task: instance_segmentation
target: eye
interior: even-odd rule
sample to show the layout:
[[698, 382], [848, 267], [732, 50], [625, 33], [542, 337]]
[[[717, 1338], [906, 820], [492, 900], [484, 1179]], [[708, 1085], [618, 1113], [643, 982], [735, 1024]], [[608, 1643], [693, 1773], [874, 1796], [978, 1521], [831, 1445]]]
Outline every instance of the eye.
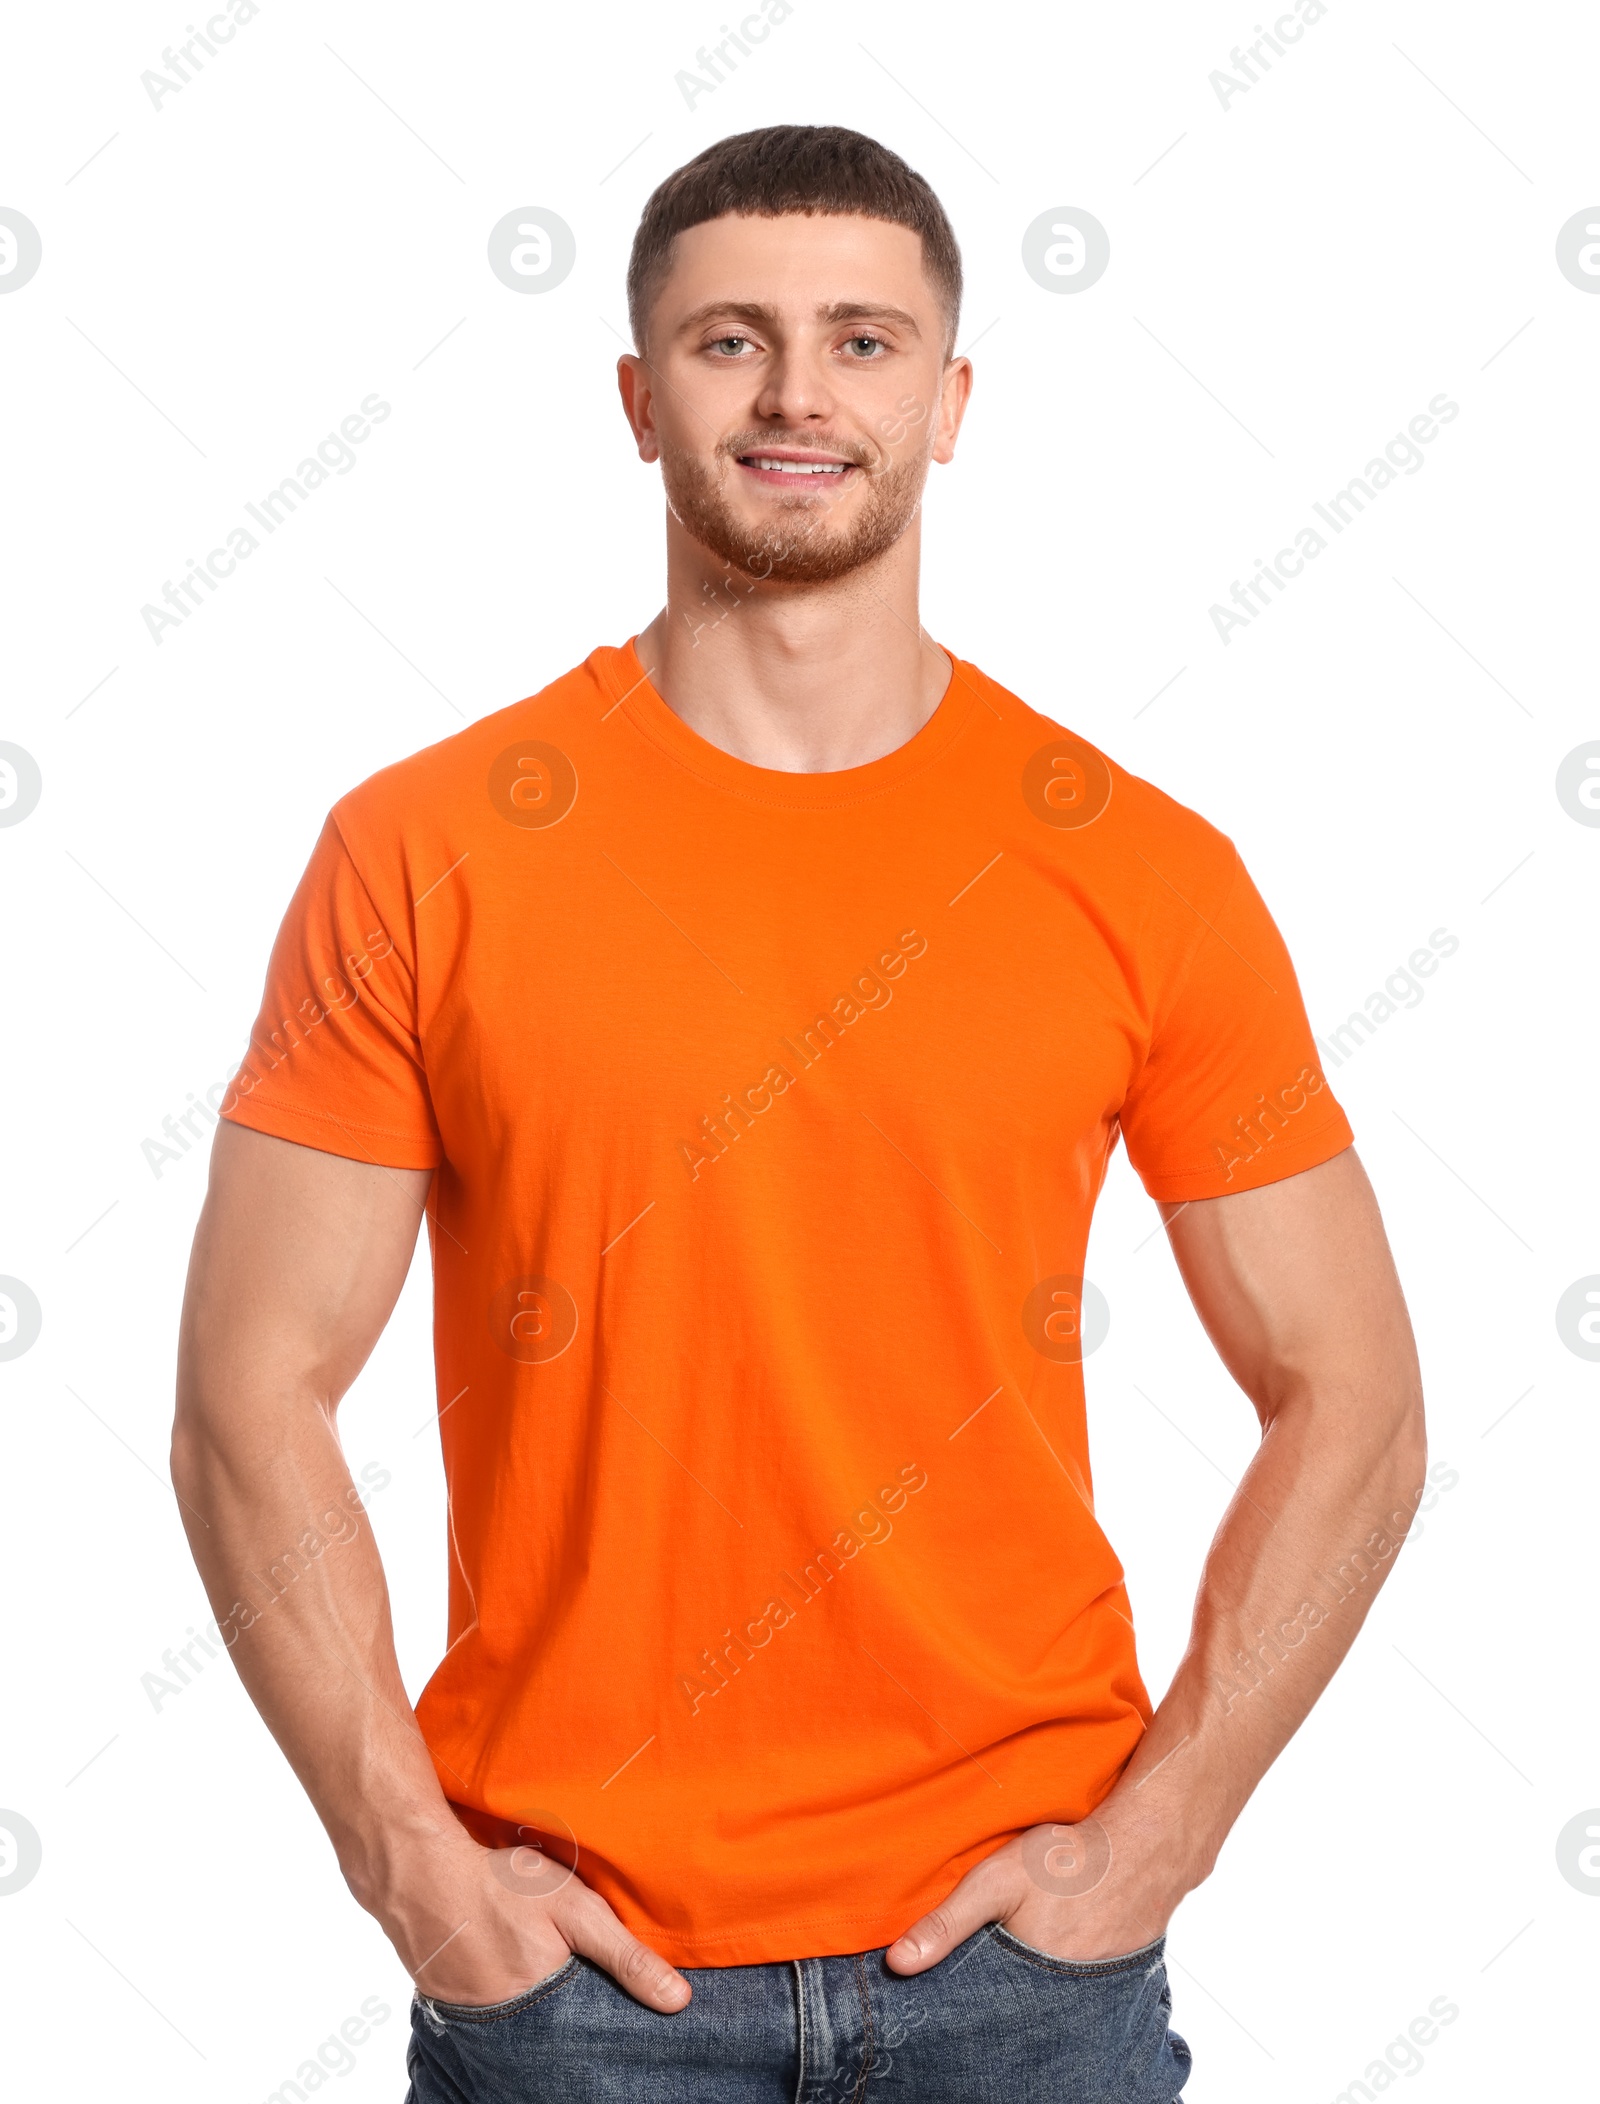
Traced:
[[710, 347], [720, 355], [737, 356], [740, 349], [748, 345], [750, 340], [739, 335], [729, 335], [713, 341]]
[[864, 361], [872, 361], [875, 354], [888, 348], [883, 340], [871, 335], [863, 334], [853, 336], [847, 340], [847, 344], [853, 355]]

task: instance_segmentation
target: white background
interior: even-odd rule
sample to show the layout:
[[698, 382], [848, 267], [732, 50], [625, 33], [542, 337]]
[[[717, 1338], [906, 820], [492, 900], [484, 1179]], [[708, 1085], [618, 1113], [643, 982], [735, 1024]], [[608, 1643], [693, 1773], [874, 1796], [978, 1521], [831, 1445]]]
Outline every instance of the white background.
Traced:
[[[1556, 1834], [1600, 1797], [1592, 1687], [1596, 1368], [1557, 1336], [1557, 1298], [1600, 1265], [1583, 1026], [1593, 1027], [1595, 829], [1566, 815], [1553, 787], [1562, 756], [1600, 735], [1593, 601], [1600, 305], [1555, 268], [1556, 230], [1596, 200], [1593, 11], [1340, 1], [1226, 111], [1208, 80], [1257, 19], [1248, 1], [963, 14], [801, 0], [737, 74], [688, 108], [674, 77], [724, 20], [717, 4], [447, 9], [273, 0], [157, 110], [139, 78], [186, 29], [182, 5], [13, 11], [0, 76], [0, 198], [41, 230], [43, 267], [0, 306], [4, 388], [4, 737], [39, 762], [43, 799], [1, 838], [10, 1027], [1, 1268], [39, 1296], [40, 1340], [0, 1369], [6, 1713], [0, 1800], [42, 1835], [40, 1874], [0, 1900], [0, 1954], [19, 2097], [263, 2099], [374, 1993], [393, 2011], [333, 2087], [350, 2099], [399, 2100], [408, 1983], [378, 1929], [350, 1902], [318, 1823], [223, 1659], [156, 1710], [140, 1682], [208, 1613], [165, 1478], [176, 1325], [205, 1147], [153, 1169], [142, 1144], [234, 1066], [255, 1008], [270, 940], [327, 806], [377, 767], [525, 694], [652, 617], [661, 596], [659, 485], [634, 458], [614, 395], [627, 247], [647, 190], [716, 136], [776, 121], [842, 121], [892, 144], [938, 188], [963, 244], [978, 383], [959, 455], [930, 492], [924, 615], [934, 636], [1229, 831], [1282, 925], [1323, 1037], [1438, 928], [1460, 941], [1425, 990], [1331, 1074], [1381, 1199], [1422, 1344], [1435, 1456], [1455, 1469], [1347, 1663], [1171, 1931], [1176, 2017], [1197, 2056], [1187, 2104], [1325, 2104], [1441, 1994], [1461, 2012], [1398, 2087], [1452, 2100], [1584, 2093], [1600, 1903], [1558, 1874]], [[1090, 1257], [1114, 1321], [1089, 1371], [1100, 1515], [1126, 1562], [1153, 1694], [1175, 1668], [1203, 1552], [1255, 1432], [1189, 1310], [1154, 1214], [1119, 1153]], [[348, 1455], [393, 1475], [373, 1505], [413, 1694], [442, 1648], [445, 1559], [423, 1260], [343, 1415]], [[140, 614], [374, 390], [393, 406], [357, 457], [159, 646]], [[1250, 628], [1220, 642], [1208, 613], [1442, 390], [1461, 414]], [[576, 232], [576, 269], [545, 296], [509, 292], [485, 264], [489, 226], [525, 204], [557, 211]], [[1055, 297], [1022, 269], [1023, 228], [1067, 204], [1109, 229], [1111, 267], [1091, 290]]]

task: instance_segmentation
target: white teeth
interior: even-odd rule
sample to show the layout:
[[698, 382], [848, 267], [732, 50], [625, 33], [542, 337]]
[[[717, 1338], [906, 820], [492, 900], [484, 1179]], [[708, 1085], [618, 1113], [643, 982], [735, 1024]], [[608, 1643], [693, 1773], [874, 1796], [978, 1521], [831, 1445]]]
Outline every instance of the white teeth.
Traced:
[[753, 456], [749, 458], [749, 465], [761, 470], [810, 475], [822, 474], [837, 475], [843, 473], [845, 464], [807, 463]]

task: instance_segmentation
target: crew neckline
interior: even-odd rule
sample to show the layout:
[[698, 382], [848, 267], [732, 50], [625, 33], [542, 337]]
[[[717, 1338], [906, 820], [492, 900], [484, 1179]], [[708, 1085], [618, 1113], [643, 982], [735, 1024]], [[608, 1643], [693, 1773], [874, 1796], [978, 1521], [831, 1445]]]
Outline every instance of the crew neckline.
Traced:
[[914, 775], [942, 752], [965, 725], [976, 697], [976, 670], [936, 643], [951, 664], [951, 675], [944, 694], [926, 722], [905, 743], [871, 761], [842, 769], [798, 772], [762, 767], [723, 750], [692, 729], [661, 697], [638, 653], [636, 634], [623, 645], [597, 654], [614, 703], [657, 748], [697, 777], [752, 802], [797, 809], [839, 808], [879, 795]]

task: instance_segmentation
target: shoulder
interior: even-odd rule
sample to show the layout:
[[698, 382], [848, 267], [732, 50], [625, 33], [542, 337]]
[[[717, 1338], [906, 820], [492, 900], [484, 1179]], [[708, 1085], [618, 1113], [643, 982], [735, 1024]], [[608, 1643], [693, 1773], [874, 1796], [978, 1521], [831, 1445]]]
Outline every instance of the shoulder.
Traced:
[[535, 693], [475, 721], [458, 732], [378, 770], [340, 797], [330, 816], [350, 850], [399, 842], [414, 834], [454, 833], [484, 813], [497, 769], [516, 771], [519, 745], [554, 753], [555, 765], [586, 748], [604, 712], [611, 707], [621, 668], [629, 662], [625, 651], [606, 645]]
[[1063, 851], [1085, 859], [1115, 858], [1136, 874], [1142, 865], [1154, 887], [1178, 887], [1186, 901], [1197, 904], [1196, 893], [1216, 900], [1231, 885], [1238, 858], [1234, 840], [1200, 813], [1130, 769], [1070, 720], [1069, 709], [1054, 717], [1017, 696], [971, 664], [957, 661], [957, 674], [973, 686], [994, 720], [974, 712], [998, 736], [1006, 766], [1015, 772], [1024, 812], [1036, 822], [1029, 830], [1041, 843], [1056, 835]]

